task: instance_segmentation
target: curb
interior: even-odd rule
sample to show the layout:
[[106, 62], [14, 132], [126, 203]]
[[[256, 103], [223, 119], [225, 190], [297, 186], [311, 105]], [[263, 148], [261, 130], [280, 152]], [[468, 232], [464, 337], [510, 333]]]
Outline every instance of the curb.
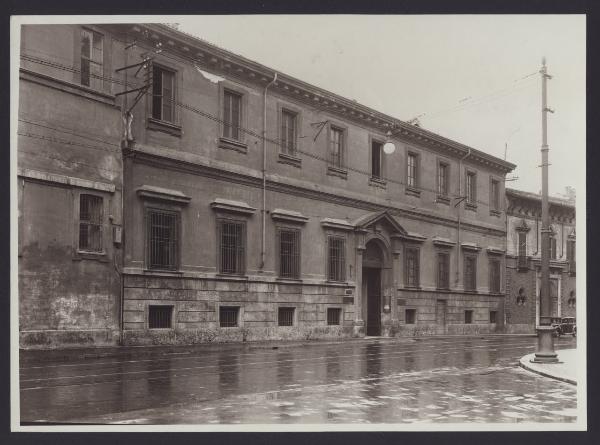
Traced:
[[573, 379], [567, 377], [559, 376], [543, 370], [528, 365], [529, 359], [535, 354], [528, 354], [520, 359], [519, 366], [526, 370], [537, 374], [546, 377], [566, 383], [577, 386], [577, 381]]

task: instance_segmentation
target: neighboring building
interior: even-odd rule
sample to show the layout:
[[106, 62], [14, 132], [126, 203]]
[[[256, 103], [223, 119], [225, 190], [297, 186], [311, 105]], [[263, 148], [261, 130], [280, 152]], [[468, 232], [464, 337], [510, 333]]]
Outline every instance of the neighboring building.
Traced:
[[[52, 145], [57, 162], [39, 159], [37, 169], [77, 178], [65, 184], [103, 185], [103, 254], [77, 262], [70, 258], [82, 248], [62, 240], [57, 254], [31, 256], [41, 268], [46, 262], [65, 263], [60, 275], [40, 276], [35, 289], [21, 283], [21, 329], [62, 329], [66, 323], [81, 330], [100, 324], [110, 330], [122, 323], [122, 343], [133, 344], [325, 338], [371, 335], [397, 336], [503, 331], [506, 222], [504, 211], [504, 176], [514, 165], [273, 70], [166, 26], [113, 24], [94, 27], [54, 26], [56, 35], [66, 35], [62, 48], [27, 37], [23, 45], [57, 65], [84, 63], [79, 45], [72, 46], [88, 29], [103, 45], [101, 64], [92, 50], [90, 71], [104, 73], [102, 100], [81, 85], [73, 95], [60, 90], [60, 100], [37, 110], [37, 121], [59, 120], [51, 125], [71, 131], [70, 140], [103, 136], [98, 146], [121, 143], [123, 158], [123, 258], [109, 228], [120, 225], [121, 176], [107, 176], [104, 170], [117, 171], [122, 167], [118, 151], [85, 150], [74, 151], [71, 146]], [[54, 214], [46, 202], [28, 201], [28, 194], [19, 206], [39, 215], [35, 220], [25, 211], [22, 226], [30, 228], [26, 244], [36, 246], [39, 239], [58, 238], [58, 228], [82, 224], [76, 201], [63, 203]], [[48, 76], [47, 82], [73, 89], [80, 72], [60, 84], [61, 69], [31, 61]], [[27, 313], [45, 308], [39, 320], [59, 318], [63, 323], [28, 325]], [[19, 144], [20, 169], [39, 158], [21, 149], [28, 138]], [[65, 299], [62, 306], [42, 306], [46, 285], [53, 299]], [[21, 281], [32, 274], [24, 255], [19, 266]], [[390, 155], [382, 151], [389, 131], [397, 150]], [[142, 94], [137, 104], [135, 91], [115, 101], [113, 94], [139, 88]], [[26, 28], [22, 35], [36, 36], [51, 31]], [[90, 113], [78, 103], [84, 99], [96, 107]], [[95, 317], [74, 318], [74, 314], [93, 311]], [[90, 166], [84, 169], [69, 165], [76, 161]], [[106, 312], [94, 312], [102, 301]], [[30, 88], [23, 78], [20, 89]]]
[[[506, 189], [507, 213], [507, 281], [505, 311], [507, 333], [535, 333], [535, 329], [539, 322], [539, 301], [541, 250], [541, 195], [510, 189]], [[551, 228], [550, 241], [550, 289], [552, 300], [552, 317], [576, 317], [576, 253], [575, 206], [573, 202], [556, 198], [549, 198], [549, 211]]]
[[121, 115], [114, 96], [115, 86], [108, 78], [113, 71], [111, 39], [95, 26], [60, 25], [54, 26], [35, 25], [22, 27], [19, 79], [18, 142], [17, 158], [18, 174], [19, 241], [18, 245], [20, 346], [25, 347], [48, 347], [93, 344], [115, 344], [119, 334], [119, 307], [121, 283], [119, 269], [122, 262], [118, 237], [121, 221], [122, 166], [120, 149]]

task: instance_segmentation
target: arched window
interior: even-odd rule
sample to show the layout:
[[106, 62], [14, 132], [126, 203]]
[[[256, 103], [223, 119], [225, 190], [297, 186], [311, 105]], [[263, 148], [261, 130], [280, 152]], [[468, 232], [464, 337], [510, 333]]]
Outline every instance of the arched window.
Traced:
[[516, 300], [517, 305], [522, 306], [525, 304], [526, 300], [525, 291], [523, 287], [520, 287], [518, 293]]

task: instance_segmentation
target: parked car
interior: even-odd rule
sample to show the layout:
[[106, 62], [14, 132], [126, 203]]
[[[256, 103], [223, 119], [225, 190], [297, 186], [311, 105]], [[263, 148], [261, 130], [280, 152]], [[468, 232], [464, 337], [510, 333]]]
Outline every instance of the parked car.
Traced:
[[576, 317], [564, 317], [560, 318], [558, 317], [551, 320], [552, 325], [555, 329], [556, 336], [560, 337], [562, 335], [571, 334], [576, 338], [576, 330], [577, 332], [576, 323]]

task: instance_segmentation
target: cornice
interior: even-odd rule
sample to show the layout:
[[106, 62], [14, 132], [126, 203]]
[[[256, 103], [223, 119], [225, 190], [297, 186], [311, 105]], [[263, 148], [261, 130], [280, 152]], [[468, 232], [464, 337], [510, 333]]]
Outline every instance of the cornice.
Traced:
[[[284, 73], [277, 72], [277, 81], [270, 87], [272, 91], [326, 112], [368, 127], [378, 132], [383, 136], [389, 129], [395, 133], [394, 138], [402, 142], [420, 144], [459, 159], [470, 152], [468, 161], [480, 164], [503, 173], [511, 172], [516, 165], [481, 151], [410, 124], [361, 104], [305, 82]], [[161, 24], [120, 24], [106, 26], [121, 33], [126, 33], [153, 46], [160, 42], [162, 50], [171, 52], [203, 68], [256, 85], [262, 88], [273, 80], [276, 71], [261, 64], [218, 47], [199, 38]]]

